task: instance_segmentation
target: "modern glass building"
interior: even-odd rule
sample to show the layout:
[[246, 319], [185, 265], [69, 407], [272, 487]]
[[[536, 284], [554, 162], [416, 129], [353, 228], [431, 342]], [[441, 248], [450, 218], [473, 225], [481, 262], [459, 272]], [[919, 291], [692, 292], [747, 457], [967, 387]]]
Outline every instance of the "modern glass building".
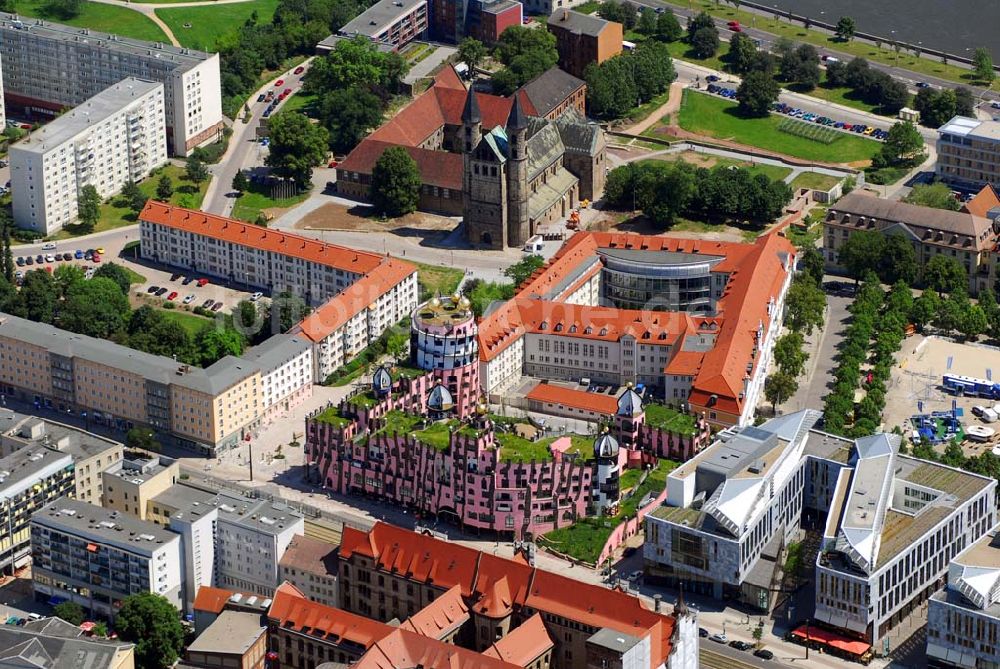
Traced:
[[712, 267], [726, 258], [718, 256], [666, 251], [655, 251], [613, 248], [606, 248], [598, 251], [604, 262], [601, 293], [602, 304], [619, 308], [654, 311], [714, 312], [716, 300], [725, 286], [726, 276], [722, 273], [713, 278]]

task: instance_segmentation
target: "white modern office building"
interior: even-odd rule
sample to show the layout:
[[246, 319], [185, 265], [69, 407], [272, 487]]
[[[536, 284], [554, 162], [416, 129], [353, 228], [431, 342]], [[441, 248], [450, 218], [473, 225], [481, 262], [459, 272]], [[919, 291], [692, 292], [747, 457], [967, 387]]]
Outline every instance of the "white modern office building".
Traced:
[[803, 513], [825, 522], [815, 565], [816, 597], [814, 619], [877, 646], [888, 633], [943, 585], [950, 561], [964, 549], [981, 539], [996, 523], [996, 480], [898, 453], [900, 437], [883, 433], [851, 441], [811, 428], [819, 414], [808, 410], [773, 419], [757, 427], [731, 428], [719, 433], [716, 443], [668, 476], [666, 505], [647, 516], [644, 555], [648, 572], [719, 597], [737, 597], [749, 603], [771, 589], [783, 546], [796, 533]]
[[948, 570], [948, 586], [931, 597], [928, 607], [927, 642], [927, 659], [930, 667], [969, 669], [994, 669], [1000, 666], [1000, 533], [995, 529], [968, 547], [951, 561]]
[[304, 520], [300, 513], [281, 503], [264, 500], [254, 500], [223, 493], [218, 498], [219, 515], [216, 525], [216, 586], [271, 597], [277, 584], [278, 564], [295, 535], [304, 533]]
[[0, 12], [0, 56], [4, 71], [3, 91], [9, 105], [15, 105], [34, 113], [54, 117], [64, 109], [77, 106], [109, 87], [129, 77], [162, 83], [164, 87], [164, 107], [169, 150], [174, 154], [183, 156], [195, 147], [218, 139], [223, 128], [219, 56], [159, 42], [149, 42]]
[[142, 521], [130, 515], [64, 497], [52, 502], [31, 517], [32, 574], [35, 598], [43, 601], [60, 600], [74, 601], [97, 616], [113, 618], [125, 597], [142, 592], [151, 592], [164, 596], [179, 610], [181, 606], [181, 536], [150, 522]]
[[78, 197], [85, 186], [93, 186], [102, 199], [116, 195], [129, 181], [139, 182], [168, 160], [164, 128], [164, 91], [161, 83], [128, 78], [114, 84], [11, 147], [10, 164], [14, 221], [19, 226], [47, 235], [78, 221]]
[[988, 183], [996, 186], [1000, 181], [1000, 121], [956, 116], [938, 129], [938, 139], [936, 143], [937, 158], [935, 170], [936, 176], [947, 183], [962, 187], [977, 189]]

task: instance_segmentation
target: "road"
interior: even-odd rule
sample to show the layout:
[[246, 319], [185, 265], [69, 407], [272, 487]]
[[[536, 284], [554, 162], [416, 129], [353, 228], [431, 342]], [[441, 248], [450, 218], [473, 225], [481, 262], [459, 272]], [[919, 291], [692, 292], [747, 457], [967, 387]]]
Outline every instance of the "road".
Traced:
[[[822, 409], [825, 398], [830, 392], [833, 379], [832, 373], [836, 366], [835, 358], [845, 330], [849, 323], [850, 314], [847, 309], [852, 302], [852, 298], [834, 295], [827, 292], [827, 319], [822, 329], [815, 331], [813, 336], [819, 338], [818, 347], [811, 348], [810, 358], [807, 362], [808, 376], [806, 383], [801, 383], [795, 395], [782, 406], [786, 413], [806, 408]], [[842, 277], [828, 276], [824, 281], [845, 281]]]
[[[207, 190], [201, 210], [220, 215], [229, 215], [235, 203], [235, 198], [230, 196], [232, 182], [237, 172], [245, 167], [259, 145], [255, 133], [267, 106], [265, 102], [257, 102], [258, 96], [276, 88], [273, 82], [269, 82], [250, 95], [247, 102], [251, 111], [249, 120], [245, 122], [242, 113], [232, 124], [233, 131], [227, 151], [218, 164], [210, 167], [210, 171], [214, 177]], [[296, 76], [293, 69], [274, 78], [284, 80], [283, 84], [278, 91], [288, 88], [294, 93], [300, 90], [305, 71]], [[301, 64], [307, 70], [312, 58]], [[278, 111], [291, 96], [277, 107]]]
[[[886, 72], [893, 77], [902, 81], [915, 93], [917, 82], [924, 82], [939, 88], [950, 88], [960, 85], [956, 82], [873, 61], [869, 61], [871, 68]], [[687, 18], [693, 17], [698, 11], [657, 0], [629, 0], [635, 4], [656, 9], [661, 8], [668, 9], [680, 17]], [[755, 28], [752, 23], [750, 26], [742, 26], [743, 33], [760, 42], [760, 47], [771, 50], [777, 38], [774, 34]], [[832, 48], [823, 47], [819, 50], [824, 54], [836, 57], [846, 63], [855, 56]], [[995, 92], [979, 88], [971, 87], [976, 96], [988, 101], [1000, 99], [1000, 95]], [[721, 39], [728, 40], [734, 32], [728, 29], [726, 20], [716, 18], [715, 23], [719, 29]], [[774, 14], [765, 14], [748, 7], [742, 8], [769, 18]]]

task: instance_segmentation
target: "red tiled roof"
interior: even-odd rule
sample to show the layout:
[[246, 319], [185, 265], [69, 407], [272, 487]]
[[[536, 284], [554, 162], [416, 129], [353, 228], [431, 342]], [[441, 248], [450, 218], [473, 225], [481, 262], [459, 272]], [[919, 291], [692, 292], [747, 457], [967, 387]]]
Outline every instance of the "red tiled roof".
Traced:
[[[479, 104], [484, 132], [498, 126], [505, 127], [513, 104], [513, 97], [505, 97], [476, 92], [476, 99]], [[457, 126], [462, 124], [461, 118], [467, 96], [467, 91], [448, 88], [440, 88], [436, 86], [431, 89], [435, 94], [443, 120], [444, 124]], [[538, 116], [534, 107], [523, 90], [517, 92], [525, 112], [528, 116]], [[407, 113], [408, 109], [400, 113]]]
[[500, 618], [510, 612], [513, 602], [524, 602], [531, 579], [532, 569], [522, 558], [510, 560], [482, 552], [480, 556], [479, 566], [476, 577], [475, 592], [480, 596], [473, 607], [475, 611], [493, 618]]
[[204, 611], [217, 614], [223, 611], [227, 602], [232, 595], [233, 591], [202, 585], [198, 590], [193, 605], [194, 610], [199, 611]]
[[545, 383], [539, 383], [526, 395], [526, 399], [563, 405], [567, 407], [590, 411], [605, 415], [614, 415], [617, 409], [617, 397], [577, 390], [557, 385]]
[[526, 667], [544, 653], [553, 648], [554, 644], [547, 631], [540, 615], [536, 613], [484, 651], [484, 655], [503, 660], [522, 667]]
[[317, 308], [298, 324], [297, 331], [304, 338], [315, 343], [321, 341], [352, 318], [366, 309], [380, 297], [418, 270], [415, 265], [398, 259], [385, 259], [382, 263], [338, 294]]
[[990, 210], [1000, 206], [1000, 196], [991, 184], [986, 184], [977, 194], [963, 205], [962, 211], [979, 217], [988, 218], [988, 214]]
[[326, 575], [331, 574], [336, 575], [336, 564], [332, 560], [335, 556], [337, 549], [335, 545], [303, 535], [295, 535], [282, 556], [279, 564], [283, 567], [296, 569], [309, 573]]
[[462, 191], [463, 159], [462, 154], [420, 148], [372, 136], [360, 142], [338, 166], [338, 179], [341, 173], [348, 172], [370, 175], [377, 161], [386, 149], [399, 145], [407, 152], [417, 165], [423, 184]]
[[682, 351], [676, 353], [664, 370], [665, 374], [683, 376], [695, 376], [700, 369], [705, 353], [697, 351]]
[[269, 622], [280, 629], [291, 629], [319, 640], [328, 640], [334, 643], [346, 640], [368, 649], [381, 639], [392, 633], [395, 628], [372, 619], [311, 601], [287, 581], [276, 589], [268, 615]]
[[469, 611], [462, 596], [460, 585], [455, 585], [405, 621], [401, 627], [425, 636], [437, 639], [441, 639], [469, 620]]
[[442, 111], [433, 92], [437, 87], [435, 86], [420, 96], [399, 112], [389, 121], [371, 133], [369, 138], [400, 145], [415, 147], [423, 143], [434, 133], [444, 125], [445, 121]]
[[357, 274], [364, 274], [376, 268], [383, 258], [379, 255], [332, 244], [298, 235], [249, 224], [196, 210], [183, 208], [150, 199], [139, 216], [139, 220], [163, 225], [176, 229], [258, 249], [314, 262]]
[[398, 669], [410, 667], [420, 667], [424, 669], [522, 669], [519, 665], [509, 663], [458, 646], [433, 639], [399, 628], [375, 644], [359, 661], [352, 665], [353, 669]]

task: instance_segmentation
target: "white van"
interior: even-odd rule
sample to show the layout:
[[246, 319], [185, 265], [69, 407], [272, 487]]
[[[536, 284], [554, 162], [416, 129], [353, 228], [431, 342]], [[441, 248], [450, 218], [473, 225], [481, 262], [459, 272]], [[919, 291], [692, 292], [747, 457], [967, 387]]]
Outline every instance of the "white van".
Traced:
[[992, 423], [997, 421], [1000, 416], [997, 412], [990, 408], [987, 408], [982, 412], [981, 419], [984, 423]]
[[524, 252], [532, 254], [539, 253], [543, 250], [544, 242], [541, 236], [536, 235], [528, 240], [523, 249]]

